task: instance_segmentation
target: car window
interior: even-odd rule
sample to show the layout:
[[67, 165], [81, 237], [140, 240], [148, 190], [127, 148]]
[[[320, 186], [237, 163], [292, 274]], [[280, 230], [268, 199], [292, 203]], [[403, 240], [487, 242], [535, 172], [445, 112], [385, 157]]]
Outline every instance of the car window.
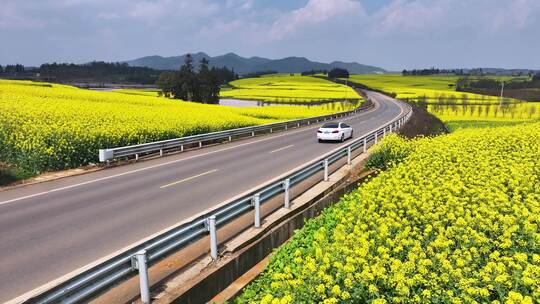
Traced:
[[342, 123], [341, 126], [343, 128], [349, 128], [350, 126], [344, 123]]
[[321, 127], [324, 128], [338, 128], [338, 124], [336, 123], [326, 123]]

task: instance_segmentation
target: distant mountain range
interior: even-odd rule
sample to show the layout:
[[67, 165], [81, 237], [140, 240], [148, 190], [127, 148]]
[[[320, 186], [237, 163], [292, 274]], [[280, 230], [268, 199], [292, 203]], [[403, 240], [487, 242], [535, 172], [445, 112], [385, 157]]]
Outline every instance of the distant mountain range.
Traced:
[[[270, 59], [258, 57], [245, 58], [233, 53], [212, 57], [202, 52], [191, 54], [196, 64], [203, 58], [208, 59], [211, 67], [225, 67], [232, 68], [240, 75], [263, 71], [276, 71], [280, 73], [299, 73], [312, 70], [330, 70], [337, 67], [347, 69], [350, 73], [356, 74], [386, 73], [384, 69], [378, 67], [361, 64], [354, 62], [347, 62], [335, 61], [331, 63], [324, 63], [311, 61], [304, 57], [289, 57], [281, 59]], [[159, 56], [148, 56], [128, 61], [124, 61], [131, 66], [140, 67], [147, 67], [162, 70], [176, 70], [184, 63], [185, 55], [180, 56], [165, 57]]]

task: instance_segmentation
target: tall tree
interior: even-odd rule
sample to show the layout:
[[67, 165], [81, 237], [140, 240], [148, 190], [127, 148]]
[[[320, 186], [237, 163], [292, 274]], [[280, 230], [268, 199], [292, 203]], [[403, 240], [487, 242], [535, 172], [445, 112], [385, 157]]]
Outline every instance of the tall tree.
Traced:
[[340, 68], [334, 68], [328, 73], [328, 77], [331, 78], [349, 78], [349, 74], [348, 70]]
[[218, 75], [215, 70], [210, 70], [208, 66], [209, 62], [206, 58], [202, 58], [200, 62], [198, 75], [199, 80], [198, 95], [198, 100], [204, 103], [210, 103], [215, 104], [219, 102], [219, 92], [220, 88], [219, 86]]
[[194, 101], [196, 92], [198, 85], [198, 80], [194, 71], [193, 60], [192, 56], [188, 53], [185, 58], [185, 61], [177, 75], [177, 79], [173, 91], [174, 98], [189, 101]]
[[192, 55], [186, 55], [185, 62], [177, 72], [162, 72], [157, 83], [161, 89], [163, 95], [177, 99], [215, 104], [219, 102], [220, 85], [224, 85], [233, 80], [238, 79], [238, 75], [225, 67], [219, 68], [214, 67], [210, 70], [208, 60], [204, 57], [199, 63], [199, 71], [195, 73]]
[[166, 97], [173, 97], [172, 95], [175, 87], [176, 79], [176, 73], [172, 72], [162, 72], [159, 76], [158, 81], [157, 79], [156, 85], [162, 90], [162, 94]]

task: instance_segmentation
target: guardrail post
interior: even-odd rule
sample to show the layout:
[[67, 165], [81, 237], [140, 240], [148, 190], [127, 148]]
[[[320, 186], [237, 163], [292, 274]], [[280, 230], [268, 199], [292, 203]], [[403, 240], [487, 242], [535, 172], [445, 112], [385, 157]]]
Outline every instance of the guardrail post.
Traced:
[[386, 134], [386, 125], [383, 129], [383, 138]]
[[231, 140], [232, 142], [232, 136], [230, 136], [228, 138], [230, 143]]
[[363, 142], [363, 153], [366, 153], [367, 149], [367, 137], [364, 137]]
[[255, 135], [255, 132], [253, 130], [252, 132], [252, 137], [256, 136]]
[[218, 255], [217, 244], [217, 240], [216, 221], [216, 217], [217, 216], [213, 215], [208, 218], [208, 228], [210, 236], [210, 241], [211, 257], [214, 261], [217, 260]]
[[392, 133], [392, 124], [390, 124], [389, 128], [389, 132]]
[[270, 132], [271, 134], [273, 130], [271, 129], [273, 128], [270, 128]]
[[324, 181], [328, 181], [329, 180], [328, 163], [328, 159], [325, 159], [323, 163], [324, 165]]
[[286, 124], [285, 126], [285, 130], [288, 130], [288, 126]]
[[139, 153], [135, 154], [135, 160], [138, 161], [139, 159], [139, 154], [137, 154]]
[[202, 148], [202, 141], [199, 141], [199, 148]]
[[260, 228], [261, 224], [260, 211], [260, 194], [255, 194], [253, 197], [253, 204], [255, 208], [255, 217], [254, 222], [255, 228]]
[[149, 288], [148, 273], [146, 253], [146, 250], [142, 250], [134, 254], [136, 255], [132, 256], [132, 263], [133, 269], [137, 269], [139, 273], [140, 288], [141, 294], [141, 301], [146, 304], [150, 304], [150, 297]]
[[290, 195], [289, 191], [290, 187], [290, 179], [288, 178], [286, 179], [285, 179], [283, 183], [284, 193], [284, 204], [285, 208], [290, 209]]
[[349, 147], [351, 146], [347, 147], [347, 164], [350, 165], [351, 165], [351, 147]]
[[378, 131], [375, 131], [375, 143], [379, 142], [378, 141]]
[[163, 155], [163, 151], [164, 150], [160, 149], [160, 157], [164, 156]]
[[184, 147], [185, 146], [181, 145], [180, 150], [182, 153], [184, 151]]

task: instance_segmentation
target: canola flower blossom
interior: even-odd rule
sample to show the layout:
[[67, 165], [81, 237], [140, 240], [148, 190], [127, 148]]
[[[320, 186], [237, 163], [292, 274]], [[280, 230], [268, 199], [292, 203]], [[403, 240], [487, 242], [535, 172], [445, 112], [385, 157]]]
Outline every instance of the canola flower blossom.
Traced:
[[[513, 125], [540, 120], [540, 103], [534, 102], [521, 102], [515, 99], [505, 98], [502, 104], [499, 97], [456, 91], [455, 85], [460, 76], [443, 75], [427, 76], [403, 76], [399, 74], [386, 74], [382, 75], [351, 75], [349, 82], [362, 84], [372, 88], [395, 93], [398, 99], [426, 102], [428, 111], [442, 120], [451, 132], [460, 128], [481, 127], [493, 127]], [[512, 79], [515, 77], [497, 76], [496, 80]]]
[[333, 99], [345, 99], [358, 100], [362, 98], [350, 87], [315, 77], [285, 74], [273, 74], [259, 77], [241, 79], [233, 81], [230, 84], [233, 88], [229, 90], [225, 90], [220, 93], [222, 97], [227, 97], [241, 99], [246, 99], [259, 100], [271, 102], [302, 102], [307, 103]]
[[98, 149], [115, 147], [149, 142], [215, 131], [329, 114], [349, 110], [352, 106], [344, 104], [303, 107], [281, 106], [246, 108], [236, 108], [179, 101], [150, 95], [157, 93], [146, 91], [125, 90], [121, 92], [95, 92], [62, 85], [24, 81], [0, 80], [0, 162], [13, 164], [34, 173], [75, 167], [97, 161]]
[[[456, 82], [460, 76], [451, 76], [447, 75], [443, 76], [438, 75], [430, 76], [403, 76], [400, 74], [388, 74], [378, 75], [374, 74], [372, 75], [351, 75], [349, 79], [351, 82], [365, 85], [372, 88], [395, 93], [397, 98], [402, 99], [414, 99], [423, 98], [431, 102], [445, 100], [444, 102], [461, 103], [463, 98], [467, 99], [468, 103], [475, 104], [479, 104], [491, 103], [495, 104], [499, 102], [498, 97], [465, 92], [457, 92], [455, 86]], [[515, 102], [515, 100], [509, 99], [509, 101]]]
[[428, 111], [442, 120], [450, 131], [453, 131], [461, 128], [480, 127], [492, 127], [514, 125], [533, 122], [540, 121], [540, 103], [532, 102], [522, 102], [524, 103], [512, 104], [503, 106], [495, 105], [480, 105], [458, 106], [442, 106], [432, 105], [428, 106]]
[[447, 135], [408, 141], [408, 146], [394, 138], [407, 153], [393, 153], [403, 158], [323, 212], [321, 216], [306, 223], [305, 227], [297, 232], [290, 241], [275, 252], [268, 267], [235, 301], [239, 303], [458, 303], [527, 304], [540, 302], [540, 122], [524, 125], [487, 129], [463, 129]]

